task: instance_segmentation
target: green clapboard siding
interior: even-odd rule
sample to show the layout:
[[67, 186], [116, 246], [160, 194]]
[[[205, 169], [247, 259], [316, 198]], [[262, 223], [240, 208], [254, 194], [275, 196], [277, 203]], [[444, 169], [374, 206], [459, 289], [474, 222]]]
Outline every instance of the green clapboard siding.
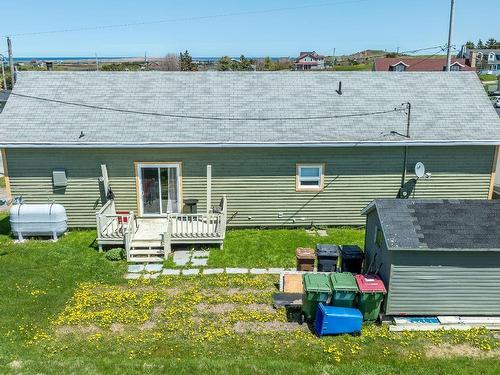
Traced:
[[500, 315], [500, 252], [473, 251], [427, 251], [392, 251], [392, 267], [386, 311], [388, 315], [408, 314], [414, 315]]
[[[95, 226], [95, 211], [100, 208], [99, 192], [97, 179], [100, 175], [100, 164], [107, 164], [111, 184], [116, 196], [117, 209], [137, 210], [134, 162], [183, 162], [183, 198], [199, 198], [199, 209], [204, 211], [206, 204], [206, 164], [212, 164], [212, 204], [216, 203], [223, 193], [228, 195], [229, 225], [235, 226], [310, 225], [356, 225], [365, 223], [359, 211], [374, 198], [395, 197], [400, 183], [403, 151], [402, 147], [347, 147], [343, 148], [247, 148], [179, 149], [7, 149], [7, 160], [13, 196], [22, 195], [26, 202], [45, 202], [53, 199], [67, 208], [71, 227]], [[494, 151], [493, 147], [414, 147], [409, 150], [408, 178], [414, 177], [413, 166], [418, 161], [424, 161], [433, 178], [419, 183], [416, 190], [416, 198], [487, 198]], [[326, 163], [325, 190], [319, 193], [295, 192], [296, 163]], [[70, 185], [63, 191], [52, 190], [51, 175], [53, 168], [66, 168]]]

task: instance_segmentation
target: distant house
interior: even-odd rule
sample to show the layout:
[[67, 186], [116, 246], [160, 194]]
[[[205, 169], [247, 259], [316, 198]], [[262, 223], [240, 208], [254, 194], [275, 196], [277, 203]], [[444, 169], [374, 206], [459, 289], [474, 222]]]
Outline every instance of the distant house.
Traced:
[[466, 59], [473, 68], [477, 69], [480, 74], [489, 74], [500, 75], [500, 49], [468, 49], [467, 47], [463, 46], [457, 57]]
[[[373, 71], [392, 71], [396, 72], [411, 71], [446, 71], [446, 58], [428, 58], [424, 57], [420, 58], [414, 57], [395, 57], [393, 58], [379, 58], [375, 60]], [[467, 64], [464, 58], [459, 59], [453, 58], [450, 68], [451, 71], [474, 71], [475, 69]]]
[[325, 65], [324, 56], [318, 54], [314, 51], [310, 52], [300, 52], [299, 57], [295, 61], [294, 66], [295, 70], [317, 70], [324, 69]]

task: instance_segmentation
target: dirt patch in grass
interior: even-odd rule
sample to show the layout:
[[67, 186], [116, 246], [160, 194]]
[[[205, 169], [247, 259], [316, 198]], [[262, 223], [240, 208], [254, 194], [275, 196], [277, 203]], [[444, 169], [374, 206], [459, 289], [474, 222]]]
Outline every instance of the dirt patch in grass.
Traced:
[[428, 347], [425, 352], [426, 357], [431, 358], [452, 358], [456, 357], [479, 358], [500, 358], [500, 350], [498, 349], [490, 351], [484, 351], [478, 348], [473, 347], [467, 344], [452, 345], [447, 343], [442, 345]]
[[238, 333], [259, 332], [290, 332], [302, 330], [308, 330], [307, 326], [292, 322], [237, 322], [233, 327], [234, 332]]
[[102, 332], [102, 329], [96, 325], [64, 325], [56, 328], [56, 334], [61, 336], [73, 334], [82, 335], [88, 335], [97, 333]]
[[150, 319], [145, 322], [141, 325], [140, 324], [139, 328], [141, 331], [154, 329], [156, 327], [158, 320], [163, 312], [164, 312], [165, 308], [162, 306], [156, 305], [152, 310], [151, 314]]
[[[242, 305], [230, 303], [212, 304], [201, 303], [197, 305], [196, 304], [196, 308], [199, 312], [203, 313], [220, 314], [224, 314], [234, 310]], [[275, 310], [271, 305], [265, 304], [251, 303], [253, 304], [244, 305], [244, 309], [248, 310], [264, 312], [274, 312]]]
[[113, 323], [110, 327], [110, 331], [113, 333], [120, 334], [124, 332], [125, 332], [125, 327], [123, 324], [117, 323]]

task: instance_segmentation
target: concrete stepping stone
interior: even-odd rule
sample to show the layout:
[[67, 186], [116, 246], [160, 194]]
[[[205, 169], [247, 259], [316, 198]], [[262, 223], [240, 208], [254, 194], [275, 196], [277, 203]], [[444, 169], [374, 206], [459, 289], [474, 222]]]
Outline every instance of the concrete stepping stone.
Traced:
[[164, 265], [156, 263], [151, 263], [153, 264], [147, 264], [144, 268], [145, 271], [148, 272], [161, 272]]
[[320, 229], [322, 230], [317, 230], [317, 232], [318, 236], [323, 237], [327, 237], [328, 235], [327, 231], [325, 230], [324, 230]]
[[204, 275], [223, 274], [224, 270], [223, 268], [214, 268], [210, 269], [210, 268], [208, 269], [204, 269], [203, 272]]
[[200, 271], [200, 269], [196, 268], [192, 269], [183, 269], [182, 271], [182, 275], [188, 276], [189, 275], [198, 275]]
[[192, 258], [191, 261], [192, 266], [206, 266], [208, 263], [208, 258]]
[[269, 274], [281, 274], [284, 270], [284, 268], [269, 268], [268, 271]]
[[175, 251], [173, 254], [173, 259], [174, 263], [178, 266], [182, 266], [187, 264], [190, 261], [191, 255], [189, 251]]
[[165, 269], [162, 271], [162, 275], [166, 275], [175, 276], [180, 275], [181, 271], [180, 269]]
[[139, 279], [142, 275], [139, 273], [128, 273], [126, 274], [125, 275], [125, 279], [130, 280]]
[[253, 268], [251, 269], [250, 270], [250, 274], [267, 274], [268, 272], [268, 270], [263, 268]]
[[250, 271], [246, 268], [226, 268], [226, 273], [229, 274], [245, 274], [249, 272]]
[[128, 268], [128, 272], [131, 273], [139, 273], [143, 271], [144, 271], [145, 266], [142, 264], [135, 264], [133, 265], [129, 265]]
[[195, 258], [208, 258], [210, 252], [208, 251], [194, 251], [192, 255], [194, 259]]

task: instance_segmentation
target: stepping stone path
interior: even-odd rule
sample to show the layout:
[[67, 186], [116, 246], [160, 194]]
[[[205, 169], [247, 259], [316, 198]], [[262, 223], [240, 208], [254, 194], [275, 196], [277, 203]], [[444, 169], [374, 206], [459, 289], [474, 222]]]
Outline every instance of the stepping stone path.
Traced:
[[206, 266], [208, 262], [208, 258], [192, 258], [191, 263], [192, 266]]
[[[200, 250], [202, 251], [177, 251], [173, 252], [173, 260], [176, 266], [180, 267], [187, 266], [191, 268], [177, 269], [163, 269], [163, 263], [137, 264], [128, 265], [127, 273], [125, 275], [125, 279], [138, 279], [142, 277], [146, 279], [155, 279], [161, 276], [192, 276], [201, 274], [205, 275], [230, 274], [251, 274], [255, 275], [264, 274], [280, 274], [286, 270], [283, 268], [241, 268], [237, 267], [217, 268], [205, 268], [201, 269], [198, 267], [205, 267], [208, 263], [209, 251]], [[288, 271], [293, 271], [296, 269], [285, 269]]]
[[206, 275], [220, 274], [224, 273], [224, 268], [216, 268], [212, 269], [205, 269], [203, 270], [203, 274]]
[[196, 268], [192, 268], [194, 269], [183, 269], [182, 271], [182, 275], [198, 275], [200, 273], [200, 269]]

